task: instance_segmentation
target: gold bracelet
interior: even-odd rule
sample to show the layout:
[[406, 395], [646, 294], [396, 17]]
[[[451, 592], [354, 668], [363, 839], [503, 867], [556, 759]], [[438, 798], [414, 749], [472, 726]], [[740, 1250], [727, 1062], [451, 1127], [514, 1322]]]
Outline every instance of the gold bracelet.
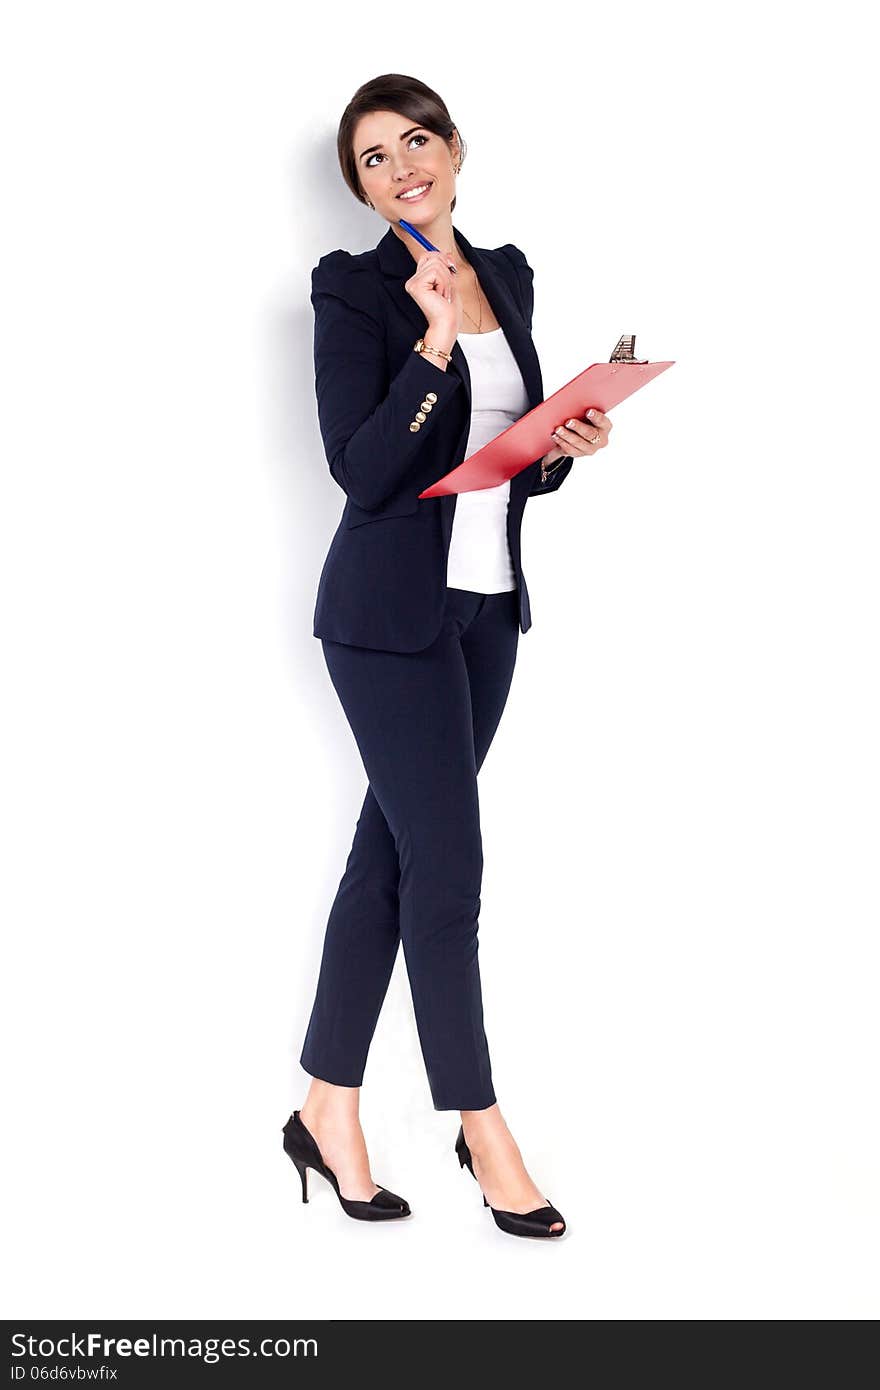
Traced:
[[566, 456], [558, 460], [552, 465], [548, 467], [542, 457], [541, 463], [541, 482], [545, 483], [550, 475], [557, 470], [565, 461]]
[[426, 344], [424, 338], [419, 338], [414, 345], [414, 351], [418, 353], [428, 352], [444, 358], [450, 363], [452, 360], [451, 354], [440, 349]]

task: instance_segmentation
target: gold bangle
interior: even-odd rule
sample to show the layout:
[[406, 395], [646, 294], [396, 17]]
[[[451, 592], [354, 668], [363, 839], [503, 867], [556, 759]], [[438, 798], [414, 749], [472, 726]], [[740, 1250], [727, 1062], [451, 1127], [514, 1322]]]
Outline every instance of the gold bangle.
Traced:
[[450, 363], [452, 360], [451, 354], [440, 349], [426, 344], [424, 338], [419, 338], [414, 345], [414, 351], [418, 353], [428, 352], [444, 358]]
[[548, 467], [542, 457], [541, 464], [541, 483], [546, 482], [549, 476], [556, 471], [564, 463], [567, 456], [564, 456]]

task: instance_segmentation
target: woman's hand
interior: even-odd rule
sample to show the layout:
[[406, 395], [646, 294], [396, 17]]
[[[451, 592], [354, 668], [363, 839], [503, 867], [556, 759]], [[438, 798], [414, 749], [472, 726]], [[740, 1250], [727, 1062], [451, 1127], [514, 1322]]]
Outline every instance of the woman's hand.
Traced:
[[590, 456], [607, 445], [613, 422], [602, 412], [591, 408], [583, 419], [571, 418], [553, 432], [551, 437], [557, 441], [557, 447], [551, 449], [545, 457], [545, 463], [554, 462], [563, 456]]
[[438, 251], [430, 252], [425, 251], [418, 260], [415, 272], [405, 283], [404, 287], [425, 315], [428, 324], [424, 336], [433, 345], [449, 350], [457, 337], [462, 325], [462, 305], [455, 281], [456, 277], [449, 269], [450, 257]]

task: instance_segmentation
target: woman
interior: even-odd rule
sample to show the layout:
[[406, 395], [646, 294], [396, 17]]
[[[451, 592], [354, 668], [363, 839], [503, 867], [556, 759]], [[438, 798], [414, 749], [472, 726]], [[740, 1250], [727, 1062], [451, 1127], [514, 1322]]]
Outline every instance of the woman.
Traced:
[[[342, 880], [329, 916], [318, 985], [300, 1062], [313, 1079], [306, 1100], [284, 1126], [284, 1146], [300, 1172], [305, 1202], [309, 1166], [331, 1181], [348, 1215], [382, 1221], [410, 1215], [407, 1202], [373, 1181], [358, 1114], [360, 1088], [371, 1039], [401, 940], [434, 1107], [461, 1112], [455, 1152], [477, 1181], [500, 1229], [516, 1235], [560, 1236], [566, 1222], [532, 1180], [495, 1099], [482, 1010], [477, 937], [482, 867], [477, 778], [508, 697], [519, 637], [532, 623], [520, 554], [520, 526], [526, 499], [559, 489], [577, 457], [588, 457], [607, 444], [612, 423], [600, 412], [559, 424], [543, 457], [500, 486], [420, 501], [419, 493], [543, 399], [540, 368], [531, 337], [532, 271], [516, 246], [478, 251], [451, 222], [464, 146], [442, 100], [420, 81], [391, 73], [361, 86], [340, 121], [337, 155], [352, 192], [390, 224], [376, 249], [355, 256], [339, 249], [322, 257], [312, 273], [317, 411], [331, 474], [347, 498], [320, 577], [314, 621], [331, 678], [361, 753], [369, 784]], [[440, 250], [429, 253], [398, 224], [403, 217]]]

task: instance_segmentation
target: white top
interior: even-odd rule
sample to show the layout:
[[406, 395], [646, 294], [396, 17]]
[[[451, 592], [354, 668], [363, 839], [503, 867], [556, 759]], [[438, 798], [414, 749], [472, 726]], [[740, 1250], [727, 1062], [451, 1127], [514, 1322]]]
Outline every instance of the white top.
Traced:
[[[446, 582], [448, 586], [484, 593], [503, 592], [517, 587], [507, 539], [507, 517], [510, 483], [508, 479], [496, 486], [457, 494], [448, 558]], [[472, 412], [465, 459], [529, 411], [529, 403], [521, 373], [501, 327], [484, 333], [461, 333], [457, 339], [467, 359], [471, 382]]]

